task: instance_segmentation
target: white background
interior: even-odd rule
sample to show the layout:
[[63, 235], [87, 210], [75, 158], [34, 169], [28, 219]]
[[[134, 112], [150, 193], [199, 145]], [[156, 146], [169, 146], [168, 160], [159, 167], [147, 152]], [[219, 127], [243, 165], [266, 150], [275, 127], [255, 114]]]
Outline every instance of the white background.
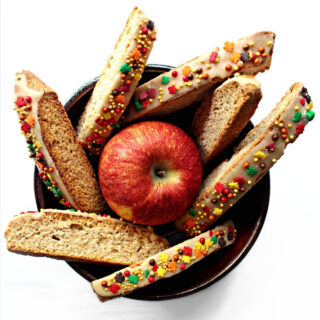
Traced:
[[[2, 1], [1, 10], [1, 256], [1, 319], [50, 319], [179, 319], [319, 319], [320, 253], [319, 249], [320, 213], [318, 200], [320, 188], [319, 159], [320, 116], [318, 107], [320, 99], [319, 91], [319, 60], [320, 52], [319, 37], [320, 25], [316, 1], [163, 1], [61, 1], [9, 0]], [[19, 131], [16, 114], [12, 110], [12, 94], [14, 73], [22, 68], [31, 70], [58, 92], [63, 103], [79, 86], [100, 73], [134, 4], [139, 5], [156, 23], [158, 30], [158, 38], [148, 62], [178, 65], [219, 45], [227, 40], [231, 41], [261, 30], [271, 30], [277, 33], [271, 70], [256, 77], [262, 82], [263, 98], [253, 119], [254, 123], [266, 116], [294, 81], [304, 82], [314, 100], [316, 117], [295, 144], [289, 146], [283, 158], [276, 164], [271, 173], [271, 200], [265, 225], [257, 242], [243, 262], [221, 281], [202, 291], [180, 299], [156, 302], [138, 301], [122, 298], [102, 304], [93, 293], [88, 282], [75, 273], [67, 264], [61, 261], [23, 256], [7, 252], [3, 232], [10, 218], [21, 211], [36, 209], [33, 188], [33, 162], [28, 159], [25, 142]]]

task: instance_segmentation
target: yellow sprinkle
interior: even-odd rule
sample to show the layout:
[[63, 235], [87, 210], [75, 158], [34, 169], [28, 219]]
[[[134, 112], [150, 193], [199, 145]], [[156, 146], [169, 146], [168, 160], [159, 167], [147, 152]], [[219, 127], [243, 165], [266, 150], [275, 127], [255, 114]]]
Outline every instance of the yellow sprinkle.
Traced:
[[209, 64], [207, 64], [206, 67], [206, 69], [211, 69], [211, 65]]
[[272, 41], [268, 41], [267, 44], [269, 46], [270, 46], [274, 43]]
[[308, 104], [308, 108], [310, 111], [313, 107], [313, 101], [310, 101], [309, 106]]
[[195, 81], [198, 83], [200, 83], [202, 81], [198, 79], [198, 80]]
[[215, 208], [213, 212], [215, 215], [221, 215], [223, 212], [223, 210], [218, 208]]
[[191, 257], [186, 255], [183, 255], [181, 259], [182, 261], [186, 263], [190, 263], [191, 259]]
[[291, 128], [293, 126], [291, 125], [293, 124], [289, 123], [287, 124], [288, 128]]
[[252, 182], [253, 181], [249, 180], [246, 182], [250, 185]]
[[233, 68], [235, 71], [239, 71], [237, 70], [239, 69], [237, 65], [234, 65]]
[[259, 159], [265, 159], [266, 158], [265, 154], [261, 151], [257, 151], [259, 152], [256, 152], [254, 156], [258, 158]]
[[294, 109], [296, 111], [300, 110], [299, 109], [299, 106], [295, 106]]
[[250, 48], [251, 47], [254, 46], [254, 42], [253, 41], [249, 43]]

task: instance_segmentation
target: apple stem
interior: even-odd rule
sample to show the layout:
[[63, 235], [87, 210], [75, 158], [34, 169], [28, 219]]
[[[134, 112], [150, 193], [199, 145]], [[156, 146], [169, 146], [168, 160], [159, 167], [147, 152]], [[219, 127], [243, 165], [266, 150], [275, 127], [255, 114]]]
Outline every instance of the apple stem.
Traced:
[[156, 170], [155, 174], [156, 174], [157, 177], [163, 178], [165, 175], [166, 174], [164, 170]]

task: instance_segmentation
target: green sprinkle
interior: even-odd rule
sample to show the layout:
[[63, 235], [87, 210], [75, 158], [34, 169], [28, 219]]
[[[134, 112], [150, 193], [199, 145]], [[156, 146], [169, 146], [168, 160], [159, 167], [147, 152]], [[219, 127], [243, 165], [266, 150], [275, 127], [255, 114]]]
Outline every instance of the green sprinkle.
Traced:
[[61, 191], [57, 188], [53, 187], [52, 190], [54, 194], [58, 197], [62, 197], [62, 195]]
[[119, 123], [116, 122], [111, 125], [113, 128], [120, 128], [120, 127]]
[[147, 278], [149, 274], [150, 273], [148, 269], [145, 269], [144, 274], [144, 278]]
[[308, 121], [314, 120], [313, 119], [315, 115], [315, 112], [311, 110], [310, 110], [306, 112], [306, 117]]
[[169, 83], [170, 79], [168, 76], [162, 76], [161, 84], [162, 82], [162, 84], [166, 84]]
[[136, 101], [135, 100], [135, 105], [138, 112], [141, 112], [142, 110], [142, 106], [140, 102]]
[[132, 284], [137, 284], [139, 279], [137, 275], [133, 274], [130, 274], [129, 279], [128, 277], [128, 282]]
[[257, 173], [257, 170], [253, 167], [249, 167], [246, 169], [246, 173], [250, 176], [252, 177], [253, 176]]
[[215, 235], [211, 237], [211, 241], [215, 244], [217, 243], [217, 237]]
[[197, 216], [197, 211], [193, 209], [190, 209], [189, 212], [189, 213], [193, 218], [196, 214]]
[[126, 63], [125, 63], [120, 67], [120, 71], [125, 74], [129, 72], [131, 69], [131, 67]]
[[28, 144], [28, 147], [30, 151], [35, 152], [35, 149], [32, 144]]
[[51, 181], [47, 179], [46, 181], [45, 179], [45, 185], [50, 186], [52, 185]]
[[295, 112], [294, 116], [292, 120], [294, 122], [299, 122], [301, 120], [301, 116], [302, 116], [301, 112]]
[[76, 210], [72, 208], [71, 207], [70, 211], [75, 212]]

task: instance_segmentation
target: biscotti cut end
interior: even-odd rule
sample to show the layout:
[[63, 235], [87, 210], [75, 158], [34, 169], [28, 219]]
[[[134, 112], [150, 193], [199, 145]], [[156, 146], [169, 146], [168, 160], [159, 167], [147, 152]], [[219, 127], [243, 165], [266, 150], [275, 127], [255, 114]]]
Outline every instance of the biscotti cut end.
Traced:
[[214, 90], [213, 95], [208, 97], [201, 105], [198, 109], [193, 120], [192, 129], [198, 145], [202, 159], [205, 164], [218, 156], [235, 140], [253, 115], [262, 97], [260, 86], [260, 82], [252, 77], [246, 76], [239, 76], [230, 79]]
[[140, 79], [147, 62], [147, 60], [152, 49], [154, 40], [156, 40], [156, 29], [152, 20], [149, 19], [139, 8], [135, 7], [132, 12], [127, 22], [125, 27], [116, 44], [113, 53], [102, 72], [77, 126], [77, 136], [82, 145], [90, 155], [99, 155], [101, 150], [112, 130], [119, 127], [118, 122], [129, 102]]
[[15, 85], [15, 109], [19, 115], [21, 130], [26, 139], [31, 158], [33, 158], [39, 171], [39, 175], [47, 187], [55, 196], [60, 203], [70, 208], [80, 209], [84, 211], [103, 212], [106, 210], [106, 204], [103, 198], [96, 178], [93, 170], [86, 156], [84, 151], [76, 139], [75, 133], [70, 121], [56, 93], [30, 71], [23, 71], [16, 74]]
[[233, 42], [226, 41], [220, 49], [216, 48], [209, 52], [165, 73], [162, 74], [138, 87], [135, 93], [134, 102], [129, 106], [124, 118], [124, 123], [130, 123], [139, 119], [149, 117], [162, 116], [171, 113], [205, 99], [207, 92], [212, 89], [214, 85], [237, 74], [254, 75], [269, 69], [274, 46], [275, 34], [269, 31], [262, 31]]
[[40, 212], [27, 212], [21, 215], [14, 217], [9, 223], [5, 232], [5, 236], [7, 240], [7, 248], [11, 251], [31, 255], [42, 256], [73, 261], [127, 265], [139, 262], [145, 258], [169, 247], [169, 245], [166, 239], [157, 235], [151, 230], [108, 217], [108, 218], [103, 217], [92, 214], [59, 210], [47, 209]]
[[193, 236], [199, 234], [218, 219], [256, 184], [282, 156], [287, 145], [294, 142], [304, 131], [305, 126], [314, 119], [313, 103], [307, 89], [303, 87], [303, 83], [295, 83], [268, 116], [261, 121], [254, 129], [252, 129], [235, 150], [235, 152], [231, 159], [224, 162], [207, 177], [194, 204], [189, 211], [177, 219], [175, 223], [178, 229], [182, 231], [188, 236]]

